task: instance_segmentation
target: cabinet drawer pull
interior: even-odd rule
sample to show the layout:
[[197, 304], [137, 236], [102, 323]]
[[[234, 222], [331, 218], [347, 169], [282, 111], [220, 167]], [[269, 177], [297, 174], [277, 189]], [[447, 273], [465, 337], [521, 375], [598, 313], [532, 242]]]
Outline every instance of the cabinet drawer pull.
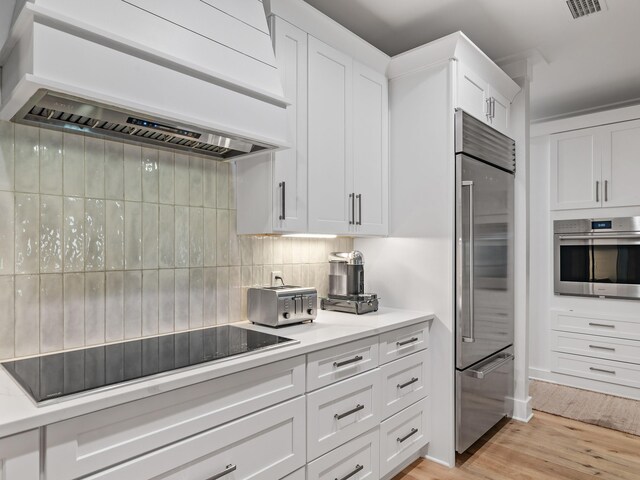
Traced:
[[359, 361], [363, 360], [363, 356], [358, 355], [353, 358], [339, 362], [334, 362], [333, 364], [334, 368], [336, 368], [351, 364]]
[[590, 367], [590, 370], [593, 371], [606, 373], [615, 375], [617, 373], [613, 370], [610, 370], [593, 367]]
[[419, 379], [415, 377], [412, 377], [411, 380], [401, 384], [397, 384], [397, 388], [402, 389], [413, 384], [419, 381]]
[[337, 420], [339, 420], [355, 413], [359, 411], [364, 409], [365, 407], [364, 405], [358, 404], [356, 407], [344, 413], [340, 414], [335, 414], [334, 417]]
[[412, 428], [410, 432], [411, 433], [409, 433], [403, 437], [398, 437], [397, 440], [400, 443], [402, 443], [412, 436], [418, 432], [418, 429], [414, 428]]
[[596, 349], [605, 350], [615, 352], [615, 348], [611, 347], [600, 346], [596, 345], [589, 345], [589, 348]]
[[237, 469], [237, 465], [230, 464], [226, 466], [225, 470], [213, 476], [208, 478], [207, 480], [216, 480], [221, 478], [231, 473]]
[[604, 324], [598, 323], [593, 323], [591, 322], [590, 321], [589, 326], [599, 327], [612, 328], [614, 329], [615, 327], [615, 325]]
[[351, 472], [345, 476], [339, 479], [336, 476], [335, 480], [347, 480], [362, 470], [363, 470], [364, 467], [361, 465], [357, 464], [352, 472]]
[[407, 340], [401, 341], [396, 342], [396, 345], [399, 346], [404, 346], [418, 341], [419, 340], [417, 337], [413, 337]]

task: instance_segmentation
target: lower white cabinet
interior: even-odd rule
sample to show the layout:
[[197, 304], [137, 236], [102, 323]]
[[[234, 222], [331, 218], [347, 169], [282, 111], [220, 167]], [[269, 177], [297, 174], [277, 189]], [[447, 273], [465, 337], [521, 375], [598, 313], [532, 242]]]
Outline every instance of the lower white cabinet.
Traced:
[[137, 479], [208, 480], [212, 478], [227, 478], [235, 480], [271, 480], [281, 478], [305, 464], [304, 437], [305, 401], [303, 396], [199, 434], [89, 477], [91, 479]]
[[289, 475], [280, 480], [306, 480], [306, 467], [297, 470]]
[[359, 480], [376, 480], [380, 479], [379, 470], [379, 432], [377, 427], [367, 433], [359, 437], [315, 460], [308, 465], [307, 480], [329, 480], [353, 478]]
[[40, 462], [39, 447], [40, 439], [39, 430], [36, 429], [7, 437], [0, 438], [0, 480], [39, 480], [40, 476]]
[[430, 440], [430, 398], [427, 397], [412, 405], [390, 418], [381, 423], [380, 428], [380, 475], [383, 476], [390, 472], [421, 450]]
[[311, 393], [307, 395], [307, 456], [310, 461], [348, 441], [355, 436], [359, 435], [378, 425], [381, 419], [380, 410], [381, 399], [380, 390], [380, 370], [376, 369], [366, 373], [347, 379]]
[[384, 365], [381, 368], [382, 390], [382, 419], [388, 418], [427, 395], [430, 383], [428, 364], [428, 353], [423, 351]]

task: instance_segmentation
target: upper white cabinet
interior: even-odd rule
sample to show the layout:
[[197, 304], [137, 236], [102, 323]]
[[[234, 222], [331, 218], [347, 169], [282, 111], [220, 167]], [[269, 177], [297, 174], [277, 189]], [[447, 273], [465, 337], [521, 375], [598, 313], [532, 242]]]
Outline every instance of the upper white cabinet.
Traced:
[[307, 37], [306, 33], [278, 17], [272, 16], [271, 28], [277, 62], [285, 97], [290, 104], [287, 108], [287, 117], [288, 139], [291, 145], [289, 149], [266, 155], [258, 161], [238, 162], [237, 166], [238, 178], [238, 234], [288, 233], [307, 232]]
[[636, 120], [583, 129], [551, 135], [550, 147], [551, 171], [551, 210], [609, 207], [618, 207], [640, 205], [640, 190], [637, 179], [640, 178], [640, 164], [637, 160], [637, 153], [640, 149], [640, 120]]
[[386, 235], [388, 231], [388, 84], [385, 76], [362, 65], [341, 52], [310, 36], [309, 43], [309, 231], [316, 233], [328, 233], [362, 235]]
[[510, 108], [510, 102], [507, 97], [500, 92], [497, 88], [484, 78], [462, 62], [458, 62], [457, 100], [456, 106], [464, 110], [471, 115], [493, 127], [502, 133], [507, 134]]

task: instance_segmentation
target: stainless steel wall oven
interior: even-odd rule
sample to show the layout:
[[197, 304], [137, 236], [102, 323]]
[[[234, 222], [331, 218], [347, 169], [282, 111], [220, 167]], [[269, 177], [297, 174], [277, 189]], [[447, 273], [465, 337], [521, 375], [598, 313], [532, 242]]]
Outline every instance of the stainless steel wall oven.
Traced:
[[624, 218], [560, 220], [554, 222], [554, 290], [556, 294], [640, 299], [640, 217], [622, 217]]

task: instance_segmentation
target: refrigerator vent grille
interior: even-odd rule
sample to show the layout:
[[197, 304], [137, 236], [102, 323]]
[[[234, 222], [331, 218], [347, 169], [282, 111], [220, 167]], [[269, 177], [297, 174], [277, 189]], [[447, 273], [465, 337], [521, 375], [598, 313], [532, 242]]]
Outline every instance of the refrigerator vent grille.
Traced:
[[572, 15], [574, 19], [576, 19], [592, 14], [602, 11], [602, 6], [599, 0], [567, 0], [566, 2]]

